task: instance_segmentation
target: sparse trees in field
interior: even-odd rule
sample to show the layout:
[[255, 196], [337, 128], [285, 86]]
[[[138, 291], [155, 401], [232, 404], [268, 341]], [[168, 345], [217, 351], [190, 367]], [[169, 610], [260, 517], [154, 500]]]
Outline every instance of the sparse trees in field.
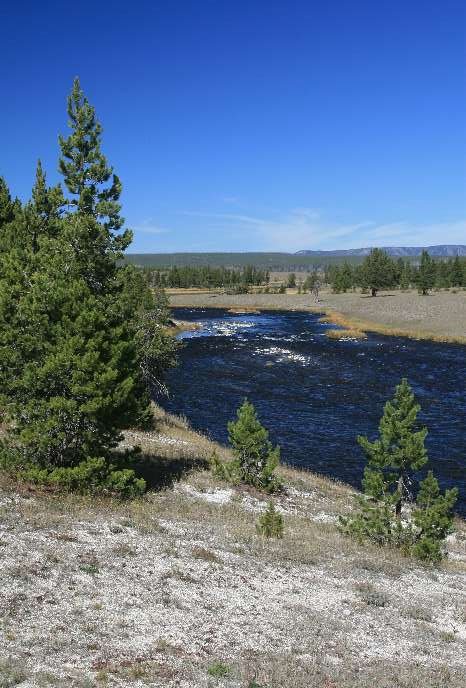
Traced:
[[442, 542], [452, 527], [452, 510], [457, 498], [456, 487], [441, 494], [437, 481], [431, 471], [417, 486], [416, 477], [428, 460], [425, 442], [427, 429], [417, 427], [417, 416], [420, 409], [406, 378], [396, 388], [394, 399], [386, 403], [379, 427], [379, 438], [371, 442], [365, 437], [357, 437], [367, 459], [367, 465], [364, 471], [363, 485], [364, 495], [357, 497], [358, 511], [354, 516], [342, 520], [342, 527], [344, 531], [361, 539], [368, 538], [380, 544], [389, 544], [399, 546], [421, 558], [437, 562], [442, 556]]
[[288, 275], [287, 286], [289, 288], [296, 288], [296, 277], [295, 273], [291, 273]]

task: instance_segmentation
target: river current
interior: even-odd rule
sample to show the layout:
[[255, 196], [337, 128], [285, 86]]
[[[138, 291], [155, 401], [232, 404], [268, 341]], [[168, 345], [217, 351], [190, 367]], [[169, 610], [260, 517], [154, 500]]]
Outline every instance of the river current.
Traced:
[[205, 432], [214, 439], [223, 443], [227, 443], [227, 421], [235, 417], [235, 410], [245, 397], [254, 403], [262, 423], [269, 429], [272, 442], [280, 444], [282, 461], [342, 480], [359, 488], [365, 460], [356, 440], [358, 433], [375, 439], [385, 401], [393, 396], [395, 386], [403, 377], [407, 377], [421, 406], [419, 421], [430, 429], [426, 442], [429, 451], [430, 463], [443, 488], [456, 485], [461, 489], [456, 511], [466, 516], [466, 347], [395, 337], [371, 335], [365, 340], [329, 339], [324, 335], [328, 326], [319, 322], [319, 315], [303, 312], [262, 312], [258, 314], [234, 314], [220, 309], [176, 309], [176, 318], [200, 323], [200, 329], [182, 333], [178, 367], [169, 374], [169, 398], [159, 401], [169, 411], [186, 416], [194, 428]]

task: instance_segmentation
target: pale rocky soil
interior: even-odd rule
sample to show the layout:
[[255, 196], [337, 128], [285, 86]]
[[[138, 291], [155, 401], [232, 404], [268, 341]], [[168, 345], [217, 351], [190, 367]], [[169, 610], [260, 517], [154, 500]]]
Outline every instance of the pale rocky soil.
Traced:
[[284, 540], [264, 540], [256, 533], [255, 520], [266, 504], [261, 494], [219, 483], [201, 468], [182, 473], [180, 469], [208, 456], [215, 445], [189, 430], [186, 424], [161, 413], [155, 433], [127, 433], [125, 444], [141, 444], [147, 462], [164, 463], [164, 487], [133, 503], [64, 495], [40, 494], [24, 487], [20, 490], [4, 480], [0, 488], [0, 687], [165, 687], [196, 688], [220, 686], [227, 688], [434, 688], [463, 686], [466, 658], [466, 528], [460, 520], [448, 543], [449, 557], [439, 568], [424, 567], [389, 550], [360, 546], [337, 532], [337, 518], [351, 508], [353, 493], [348, 487], [311, 474], [283, 468], [285, 491], [273, 499], [286, 518]]
[[386, 328], [400, 334], [405, 333], [414, 335], [464, 339], [466, 343], [466, 290], [432, 292], [427, 296], [421, 296], [415, 291], [404, 292], [397, 290], [382, 292], [375, 298], [360, 293], [334, 294], [327, 290], [322, 291], [317, 305], [310, 294], [300, 295], [296, 293], [278, 294], [260, 294], [230, 295], [211, 292], [198, 293], [169, 290], [171, 306], [245, 308], [277, 308], [287, 310], [334, 310], [342, 314], [357, 325], [370, 329], [371, 324], [382, 331]]

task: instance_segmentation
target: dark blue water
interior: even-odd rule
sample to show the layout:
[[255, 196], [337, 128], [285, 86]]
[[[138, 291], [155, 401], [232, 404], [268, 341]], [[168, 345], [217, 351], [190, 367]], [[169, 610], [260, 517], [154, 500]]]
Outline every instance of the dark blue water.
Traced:
[[273, 441], [281, 446], [282, 461], [301, 466], [342, 480], [359, 487], [365, 460], [355, 439], [359, 433], [375, 437], [385, 401], [393, 396], [395, 386], [403, 377], [407, 377], [422, 408], [418, 419], [429, 428], [427, 443], [432, 467], [443, 488], [456, 485], [461, 489], [457, 511], [466, 515], [466, 347], [375, 335], [360, 341], [334, 341], [325, 336], [326, 325], [319, 323], [317, 315], [303, 312], [263, 312], [257, 315], [238, 315], [215, 309], [177, 309], [176, 317], [185, 320], [202, 322], [202, 330], [184, 333], [179, 365], [169, 376], [170, 399], [160, 401], [169, 411], [186, 415], [194, 428], [205, 431], [213, 438], [223, 443], [227, 441], [227, 421], [234, 418], [236, 409], [246, 396], [253, 402]]

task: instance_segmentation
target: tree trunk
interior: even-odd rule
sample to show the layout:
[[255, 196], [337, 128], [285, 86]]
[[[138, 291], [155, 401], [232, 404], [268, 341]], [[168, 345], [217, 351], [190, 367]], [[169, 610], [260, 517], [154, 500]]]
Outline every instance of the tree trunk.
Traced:
[[397, 488], [398, 495], [398, 499], [395, 505], [395, 514], [396, 518], [400, 519], [401, 517], [402, 506], [403, 498], [403, 494], [405, 489], [403, 475], [399, 476]]

